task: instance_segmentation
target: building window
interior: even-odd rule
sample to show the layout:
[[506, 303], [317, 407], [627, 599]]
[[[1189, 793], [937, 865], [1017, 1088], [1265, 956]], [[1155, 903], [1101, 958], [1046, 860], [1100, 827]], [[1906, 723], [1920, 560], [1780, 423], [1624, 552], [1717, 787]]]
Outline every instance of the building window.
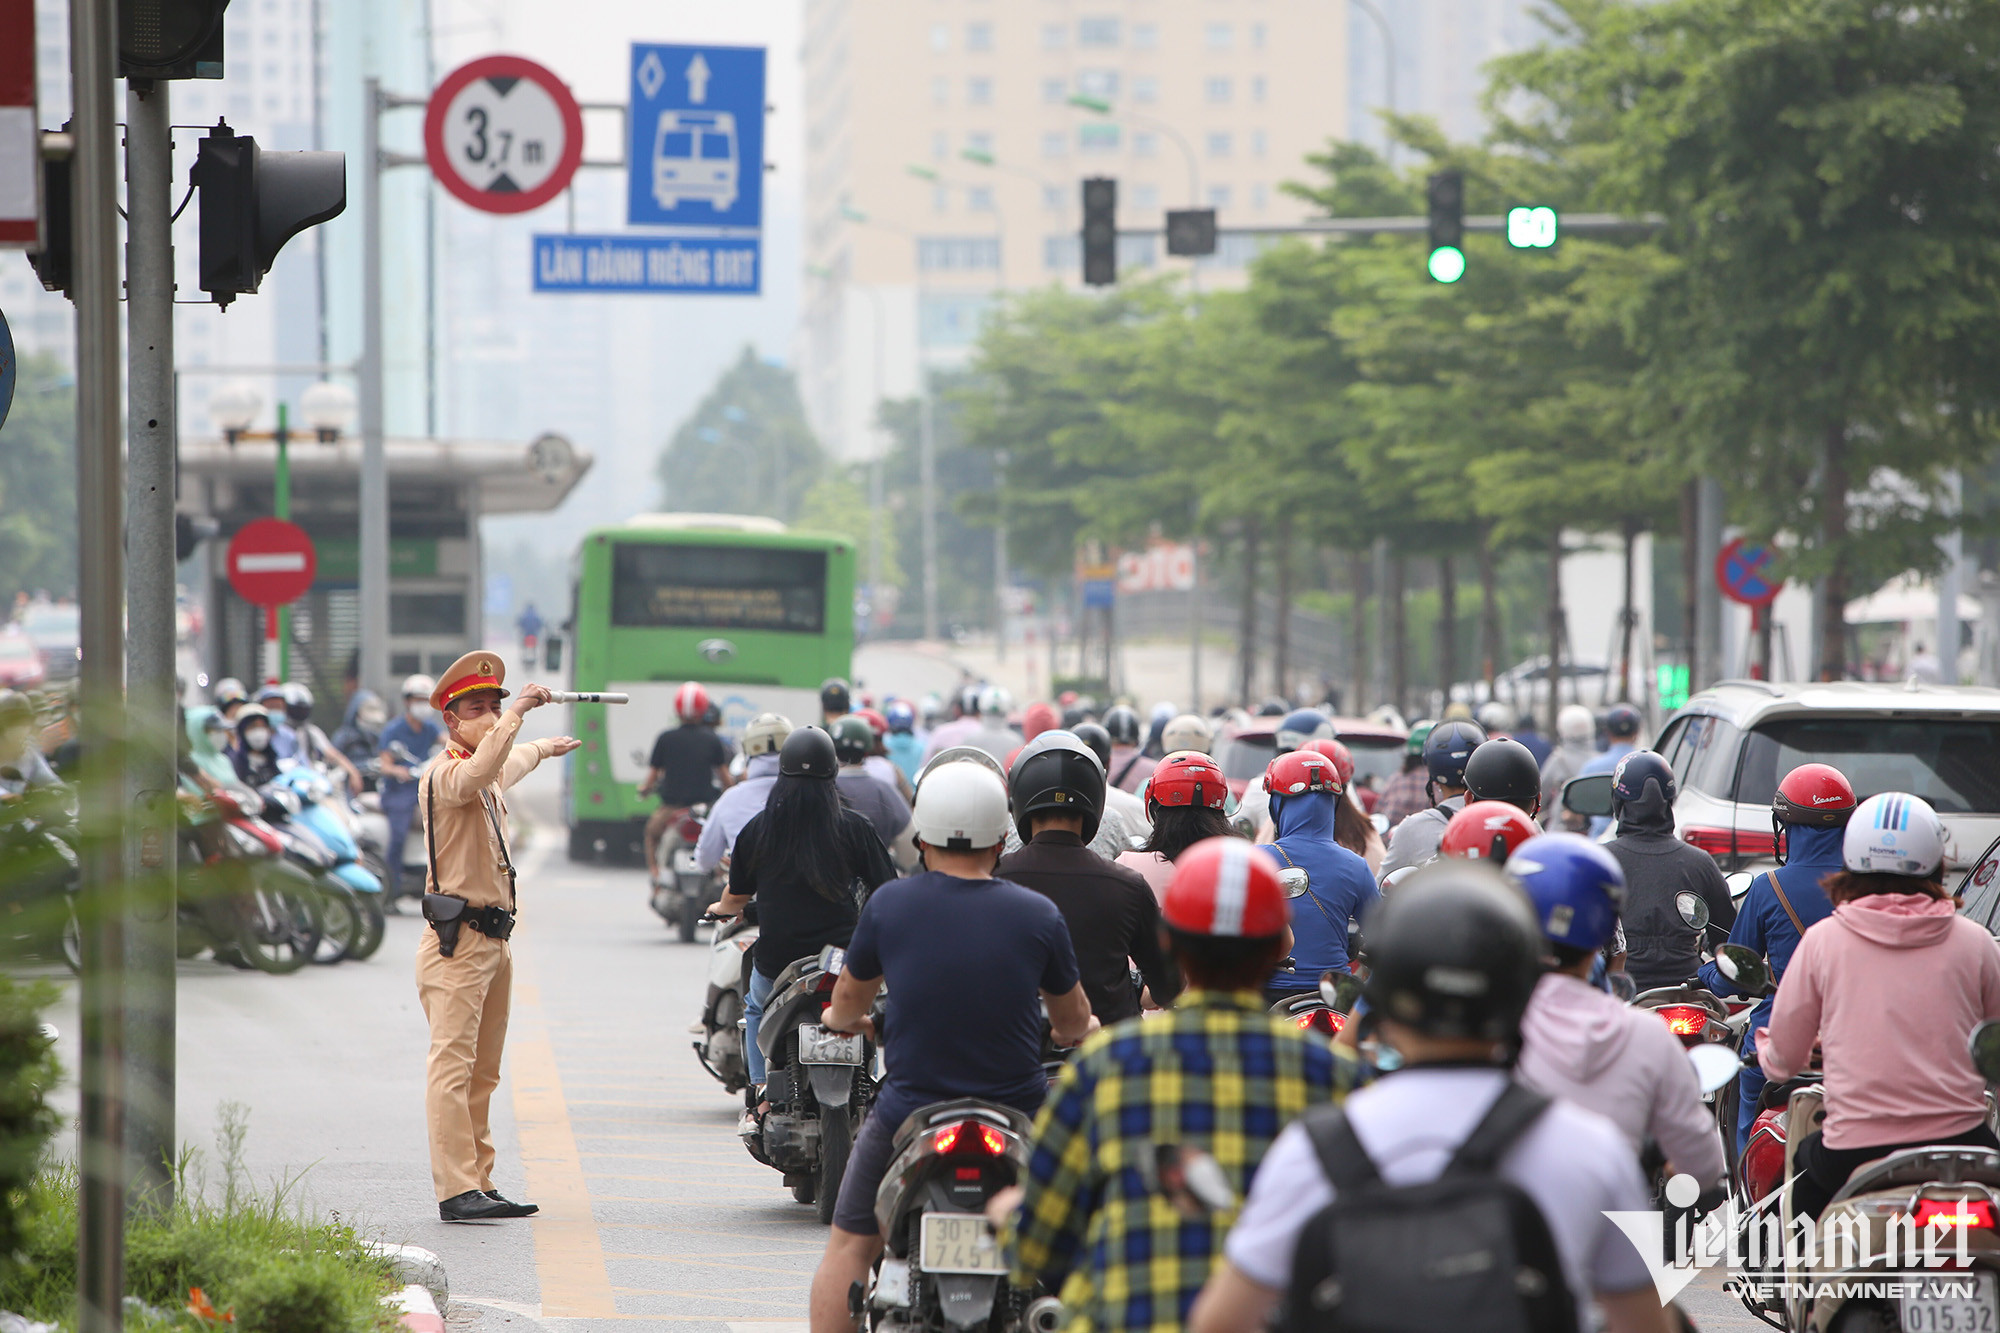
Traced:
[[1158, 187], [1150, 184], [1142, 184], [1133, 187], [1131, 194], [1132, 207], [1139, 211], [1151, 211], [1159, 207]]
[[1217, 208], [1226, 208], [1231, 205], [1232, 191], [1229, 185], [1212, 185], [1207, 188], [1207, 201], [1210, 207]]
[[1264, 130], [1258, 129], [1251, 132], [1251, 152], [1253, 156], [1264, 157], [1267, 151], [1267, 135]]
[[993, 302], [991, 296], [981, 293], [933, 292], [924, 294], [920, 307], [919, 332], [921, 344], [927, 347], [967, 347], [976, 340], [990, 312]]
[[1250, 45], [1255, 49], [1265, 49], [1267, 36], [1267, 25], [1261, 21], [1250, 24]]
[[1000, 267], [1000, 245], [997, 237], [920, 237], [918, 243], [919, 268], [925, 271], [968, 271], [995, 270]]
[[1132, 36], [1132, 45], [1135, 50], [1148, 51], [1157, 49], [1159, 42], [1158, 24], [1153, 22], [1140, 22], [1133, 25]]
[[1266, 100], [1267, 92], [1267, 80], [1265, 76], [1259, 75], [1253, 77], [1250, 82], [1252, 102], [1261, 104]]
[[1153, 234], [1120, 235], [1117, 249], [1119, 270], [1155, 267], [1158, 262], [1158, 237]]
[[949, 50], [949, 26], [944, 24], [934, 24], [931, 30], [931, 46], [934, 52], [942, 53]]
[[979, 131], [967, 133], [965, 145], [967, 149], [980, 154], [990, 155], [993, 150], [993, 136], [991, 132]]
[[970, 210], [976, 212], [992, 212], [996, 209], [993, 188], [985, 186], [977, 186], [967, 189], [967, 205]]
[[1046, 236], [1044, 240], [1044, 258], [1045, 268], [1051, 271], [1070, 270], [1074, 272], [1080, 270], [1081, 254], [1080, 236], [1073, 232]]
[[1042, 135], [1041, 152], [1045, 158], [1059, 158], [1065, 156], [1067, 151], [1067, 136], [1060, 132], [1047, 132]]
[[1210, 51], [1228, 51], [1232, 49], [1234, 36], [1233, 25], [1225, 22], [1205, 24], [1204, 35], [1205, 44]]
[[985, 77], [974, 77], [967, 80], [967, 100], [969, 105], [985, 106], [992, 104], [992, 79]]
[[935, 131], [933, 135], [931, 155], [935, 161], [942, 161], [949, 157], [949, 134], [944, 131]]
[[1120, 90], [1120, 77], [1117, 70], [1095, 68], [1081, 70], [1076, 73], [1076, 84], [1079, 92], [1090, 97], [1106, 100], [1115, 100]]
[[1133, 102], [1144, 104], [1155, 104], [1158, 100], [1158, 80], [1152, 76], [1136, 76], [1131, 85]]
[[1047, 50], [1061, 50], [1067, 45], [1067, 26], [1062, 24], [1044, 24], [1042, 28], [1042, 47]]
[[1268, 204], [1268, 187], [1262, 183], [1251, 186], [1251, 207], [1257, 211], [1264, 211]]
[[932, 99], [934, 106], [948, 106], [950, 81], [946, 76], [935, 76], [932, 80]]
[[1206, 79], [1204, 89], [1206, 101], [1211, 104], [1227, 104], [1232, 100], [1233, 90], [1232, 79], [1219, 76]]
[[1086, 153], [1103, 153], [1116, 152], [1120, 145], [1120, 127], [1113, 123], [1093, 123], [1080, 126], [1078, 130], [1078, 142], [1080, 150]]
[[932, 188], [932, 209], [934, 213], [942, 215], [949, 210], [949, 192], [946, 186], [937, 185]]
[[1227, 131], [1214, 131], [1207, 134], [1206, 143], [1208, 155], [1212, 157], [1230, 157], [1233, 151], [1233, 136]]
[[1050, 185], [1043, 188], [1043, 206], [1046, 211], [1059, 212], [1063, 210], [1068, 196], [1066, 191], [1062, 187]]
[[1148, 158], [1155, 156], [1157, 152], [1157, 135], [1151, 131], [1136, 131], [1133, 136], [1133, 152], [1135, 157]]
[[1042, 99], [1044, 103], [1055, 105], [1063, 103], [1067, 96], [1067, 86], [1065, 80], [1057, 77], [1042, 80]]
[[966, 25], [965, 44], [966, 50], [970, 52], [987, 52], [993, 49], [993, 35], [991, 22], [976, 22]]
[[1100, 49], [1117, 47], [1120, 39], [1120, 21], [1115, 17], [1099, 16], [1083, 18], [1078, 21], [1078, 43], [1080, 47]]

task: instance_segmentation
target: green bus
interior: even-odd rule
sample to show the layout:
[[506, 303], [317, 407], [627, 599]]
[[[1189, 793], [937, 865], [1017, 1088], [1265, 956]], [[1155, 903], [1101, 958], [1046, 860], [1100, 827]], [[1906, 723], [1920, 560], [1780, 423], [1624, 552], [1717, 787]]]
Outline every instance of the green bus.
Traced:
[[820, 720], [818, 689], [827, 677], [850, 675], [854, 643], [855, 550], [846, 538], [789, 530], [777, 520], [752, 516], [668, 513], [644, 515], [587, 534], [572, 566], [572, 689], [629, 693], [629, 705], [573, 704], [571, 732], [585, 742], [566, 768], [564, 804], [572, 859], [641, 860], [644, 822], [655, 802], [637, 793], [656, 735], [677, 724], [672, 698], [683, 681], [700, 681], [722, 714], [721, 729], [732, 738], [758, 713], [774, 711], [798, 723]]

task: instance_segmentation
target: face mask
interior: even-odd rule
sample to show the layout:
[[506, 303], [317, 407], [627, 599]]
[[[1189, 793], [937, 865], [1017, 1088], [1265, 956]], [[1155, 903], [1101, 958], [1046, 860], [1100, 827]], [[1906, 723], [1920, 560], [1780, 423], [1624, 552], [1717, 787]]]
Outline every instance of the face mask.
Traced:
[[251, 749], [260, 750], [264, 749], [268, 746], [270, 739], [270, 731], [265, 728], [249, 728], [243, 733], [245, 742]]
[[357, 712], [357, 722], [362, 726], [369, 729], [379, 729], [386, 721], [386, 713], [381, 707], [371, 705], [364, 707]]
[[418, 702], [409, 705], [408, 711], [411, 718], [415, 721], [420, 723], [429, 721], [434, 717], [434, 711], [428, 703]]
[[461, 745], [469, 749], [476, 749], [479, 744], [495, 727], [499, 719], [498, 713], [490, 713], [474, 718], [458, 720], [456, 731], [456, 738]]
[[227, 729], [209, 729], [204, 732], [204, 736], [207, 742], [213, 749], [220, 750], [226, 748], [229, 740], [229, 734]]

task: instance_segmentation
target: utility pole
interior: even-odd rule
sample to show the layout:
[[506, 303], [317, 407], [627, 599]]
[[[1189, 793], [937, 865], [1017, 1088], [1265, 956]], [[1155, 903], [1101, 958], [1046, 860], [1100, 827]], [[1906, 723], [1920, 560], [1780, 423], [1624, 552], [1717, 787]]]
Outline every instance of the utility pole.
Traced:
[[[1189, 538], [1191, 583], [1189, 605], [1190, 663], [1190, 711], [1199, 716], [1204, 715], [1201, 702], [1202, 598], [1199, 528], [1191, 525]], [[1192, 516], [1199, 520], [1199, 499], [1191, 502]]]
[[1946, 502], [1949, 507], [1952, 529], [1938, 540], [1944, 556], [1942, 569], [1937, 582], [1938, 593], [1935, 652], [1939, 665], [1941, 682], [1947, 685], [1959, 684], [1958, 663], [1962, 634], [1959, 601], [1964, 583], [1963, 537], [1960, 527], [1961, 501], [1961, 477], [1954, 469], [1945, 478]]
[[1702, 477], [1697, 485], [1696, 516], [1697, 547], [1692, 594], [1696, 604], [1696, 639], [1690, 691], [1698, 691], [1714, 684], [1722, 675], [1722, 614], [1721, 593], [1714, 576], [1716, 561], [1720, 553], [1723, 518], [1723, 497], [1720, 483], [1709, 477]]
[[128, 393], [126, 514], [127, 738], [124, 796], [129, 831], [124, 869], [132, 898], [123, 954], [127, 993], [124, 1063], [127, 1103], [124, 1138], [135, 1199], [162, 1212], [171, 1204], [174, 1183], [176, 1042], [175, 729], [176, 635], [174, 477], [177, 432], [173, 333], [172, 158], [169, 80], [131, 79], [126, 99]]
[[382, 237], [380, 118], [385, 104], [379, 78], [370, 77], [365, 81], [363, 113], [363, 306], [361, 368], [358, 389], [362, 452], [359, 494], [358, 571], [360, 611], [358, 685], [388, 697], [389, 513], [384, 439], [385, 421], [383, 352]]
[[919, 355], [920, 431], [920, 475], [922, 508], [923, 618], [925, 639], [935, 641], [939, 635], [938, 606], [938, 577], [935, 494], [935, 430], [933, 398], [928, 368], [923, 359], [920, 345]]
[[1008, 539], [1005, 508], [1005, 472], [1008, 461], [1007, 451], [999, 450], [995, 457], [996, 523], [994, 537], [996, 662], [1005, 662], [1008, 626], [1006, 605], [1008, 586], [1007, 568], [1008, 560]]
[[72, 0], [71, 15], [74, 153], [71, 170], [73, 213], [73, 296], [76, 308], [78, 590], [80, 614], [79, 714], [82, 749], [79, 813], [82, 832], [80, 921], [82, 925], [78, 1333], [118, 1333], [122, 1326], [126, 1176], [124, 1133], [123, 1011], [125, 966], [123, 698], [125, 635], [122, 471], [116, 110], [113, 84], [116, 68], [117, 6], [114, 0]]

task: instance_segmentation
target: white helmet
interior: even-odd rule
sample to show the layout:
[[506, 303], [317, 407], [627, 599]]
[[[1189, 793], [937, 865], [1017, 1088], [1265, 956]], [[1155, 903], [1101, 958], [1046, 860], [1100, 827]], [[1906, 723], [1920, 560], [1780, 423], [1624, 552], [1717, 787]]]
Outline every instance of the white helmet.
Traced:
[[432, 677], [421, 674], [414, 674], [405, 678], [400, 692], [404, 698], [420, 697], [427, 700], [435, 689], [435, 682]]
[[1011, 708], [1011, 700], [1006, 690], [996, 686], [990, 685], [979, 692], [977, 705], [980, 715], [990, 717], [1003, 717]]
[[1496, 732], [1510, 732], [1517, 726], [1518, 720], [1515, 710], [1503, 701], [1491, 699], [1477, 710], [1475, 720], [1490, 734]]
[[1588, 708], [1578, 704], [1563, 706], [1557, 717], [1557, 735], [1561, 741], [1579, 743], [1591, 741], [1595, 731], [1595, 719]]
[[1859, 804], [1847, 822], [1842, 851], [1843, 866], [1850, 872], [1887, 874], [1927, 879], [1939, 874], [1946, 856], [1947, 834], [1934, 809], [1920, 798], [1902, 792], [1887, 792], [1870, 797]]
[[1208, 753], [1213, 742], [1213, 732], [1206, 720], [1195, 714], [1187, 713], [1173, 717], [1162, 730], [1161, 743], [1166, 753], [1189, 750]]
[[742, 739], [742, 747], [746, 758], [779, 751], [794, 728], [788, 719], [774, 713], [766, 712], [758, 715], [744, 728]]
[[1009, 824], [1009, 805], [1006, 787], [996, 773], [976, 763], [956, 761], [928, 770], [917, 792], [912, 821], [916, 838], [928, 846], [951, 851], [972, 851], [990, 848], [1004, 841]]

